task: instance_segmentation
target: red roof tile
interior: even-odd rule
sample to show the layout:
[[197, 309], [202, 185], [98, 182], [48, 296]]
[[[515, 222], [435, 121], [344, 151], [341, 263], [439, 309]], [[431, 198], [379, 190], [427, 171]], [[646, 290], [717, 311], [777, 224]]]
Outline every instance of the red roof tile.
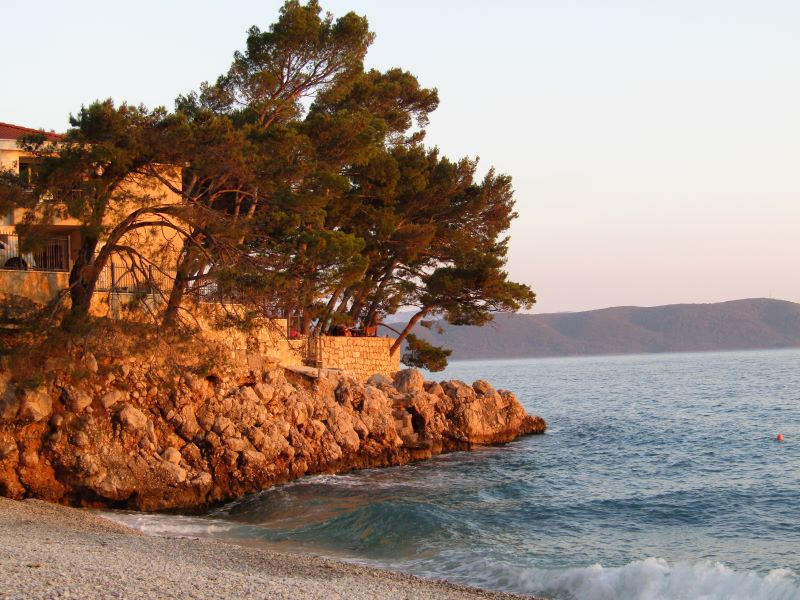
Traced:
[[15, 140], [27, 135], [41, 133], [45, 135], [47, 140], [54, 141], [62, 139], [63, 135], [15, 125], [6, 123], [0, 122], [0, 139], [7, 139]]

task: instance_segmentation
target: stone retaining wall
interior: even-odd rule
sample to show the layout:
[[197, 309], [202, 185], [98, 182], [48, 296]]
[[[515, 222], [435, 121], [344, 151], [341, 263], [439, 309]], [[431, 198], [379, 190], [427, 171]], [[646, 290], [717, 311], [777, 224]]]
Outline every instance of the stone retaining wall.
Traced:
[[[289, 367], [309, 366], [347, 371], [363, 382], [376, 373], [391, 377], [400, 370], [400, 353], [389, 354], [394, 340], [387, 337], [347, 337], [325, 336], [318, 338], [287, 339], [287, 323], [285, 319], [266, 320], [245, 330], [230, 326], [220, 326], [219, 317], [220, 307], [210, 306], [194, 313], [197, 323], [207, 336], [230, 347], [237, 359], [256, 364], [262, 358]], [[235, 307], [227, 306], [226, 311], [235, 311]]]
[[[286, 319], [264, 319], [246, 328], [240, 328], [225, 320], [227, 316], [234, 317], [233, 321], [244, 316], [244, 308], [237, 305], [192, 305], [189, 319], [207, 336], [231, 349], [234, 358], [256, 364], [265, 359], [287, 367], [308, 366], [347, 371], [363, 382], [376, 373], [391, 377], [400, 370], [400, 352], [389, 354], [394, 339], [386, 337], [334, 337], [287, 339], [288, 325]], [[41, 304], [48, 302], [60, 290], [67, 286], [68, 273], [58, 273], [0, 270], [0, 289], [34, 300]], [[91, 311], [94, 316], [130, 320], [150, 321], [161, 309], [155, 296], [138, 297], [133, 294], [95, 293], [92, 299]]]
[[21, 296], [39, 304], [47, 304], [62, 290], [68, 288], [69, 273], [63, 272], [0, 270], [0, 290], [7, 294]]
[[353, 373], [360, 380], [365, 380], [377, 373], [391, 377], [400, 370], [400, 351], [390, 355], [390, 349], [394, 340], [387, 337], [338, 337], [324, 336], [321, 342], [321, 367], [329, 369], [339, 369]]

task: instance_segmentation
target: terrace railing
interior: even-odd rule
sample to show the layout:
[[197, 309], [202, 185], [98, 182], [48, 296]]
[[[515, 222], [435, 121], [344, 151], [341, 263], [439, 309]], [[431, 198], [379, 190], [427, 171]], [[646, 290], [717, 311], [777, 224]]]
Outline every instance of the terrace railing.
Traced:
[[139, 294], [169, 294], [175, 277], [175, 272], [162, 271], [149, 266], [142, 268], [134, 268], [122, 265], [111, 264], [104, 267], [100, 274], [95, 290], [99, 292], [105, 292]]
[[[70, 240], [68, 236], [54, 236], [47, 239], [43, 247], [31, 252], [22, 252], [19, 236], [15, 234], [0, 234], [0, 269], [12, 270], [59, 272], [69, 272], [71, 268], [70, 253]], [[108, 265], [102, 270], [96, 287], [97, 291], [113, 291], [119, 293], [152, 293], [159, 290], [169, 293], [175, 274], [148, 267], [139, 269], [114, 264]]]
[[60, 272], [68, 272], [70, 268], [70, 240], [68, 236], [54, 236], [47, 239], [45, 243], [40, 249], [30, 252], [22, 252], [19, 236], [15, 234], [0, 234], [0, 268], [10, 270], [22, 270]]

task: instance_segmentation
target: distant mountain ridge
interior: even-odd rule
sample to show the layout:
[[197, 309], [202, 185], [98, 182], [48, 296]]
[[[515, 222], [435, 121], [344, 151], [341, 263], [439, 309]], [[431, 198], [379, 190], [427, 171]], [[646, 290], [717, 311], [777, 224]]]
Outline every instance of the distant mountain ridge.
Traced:
[[710, 304], [679, 304], [654, 307], [619, 307], [572, 313], [497, 315], [494, 322], [482, 327], [456, 327], [441, 321], [436, 323], [444, 328], [444, 334], [437, 334], [435, 325], [431, 330], [417, 327], [413, 333], [434, 343], [453, 349], [452, 359], [511, 358], [693, 351], [712, 351], [800, 347], [800, 304], [773, 299], [746, 299]]

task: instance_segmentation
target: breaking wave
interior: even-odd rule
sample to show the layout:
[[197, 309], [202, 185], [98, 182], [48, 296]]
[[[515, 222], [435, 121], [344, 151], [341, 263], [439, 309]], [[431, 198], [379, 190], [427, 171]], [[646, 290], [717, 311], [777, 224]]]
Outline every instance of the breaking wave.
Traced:
[[236, 524], [219, 520], [210, 519], [206, 517], [197, 517], [178, 515], [135, 513], [131, 513], [119, 511], [103, 511], [102, 516], [126, 526], [140, 531], [149, 535], [176, 537], [223, 537], [237, 528]]
[[[596, 564], [587, 567], [558, 570], [527, 568], [521, 569], [508, 565], [481, 561], [469, 564], [464, 563], [445, 576], [449, 579], [488, 588], [539, 595], [558, 600], [800, 600], [800, 586], [793, 572], [787, 569], [775, 569], [766, 574], [736, 571], [718, 562], [681, 562], [671, 565], [662, 558], [648, 558], [618, 567], [606, 567]], [[433, 576], [432, 572], [419, 574]]]

